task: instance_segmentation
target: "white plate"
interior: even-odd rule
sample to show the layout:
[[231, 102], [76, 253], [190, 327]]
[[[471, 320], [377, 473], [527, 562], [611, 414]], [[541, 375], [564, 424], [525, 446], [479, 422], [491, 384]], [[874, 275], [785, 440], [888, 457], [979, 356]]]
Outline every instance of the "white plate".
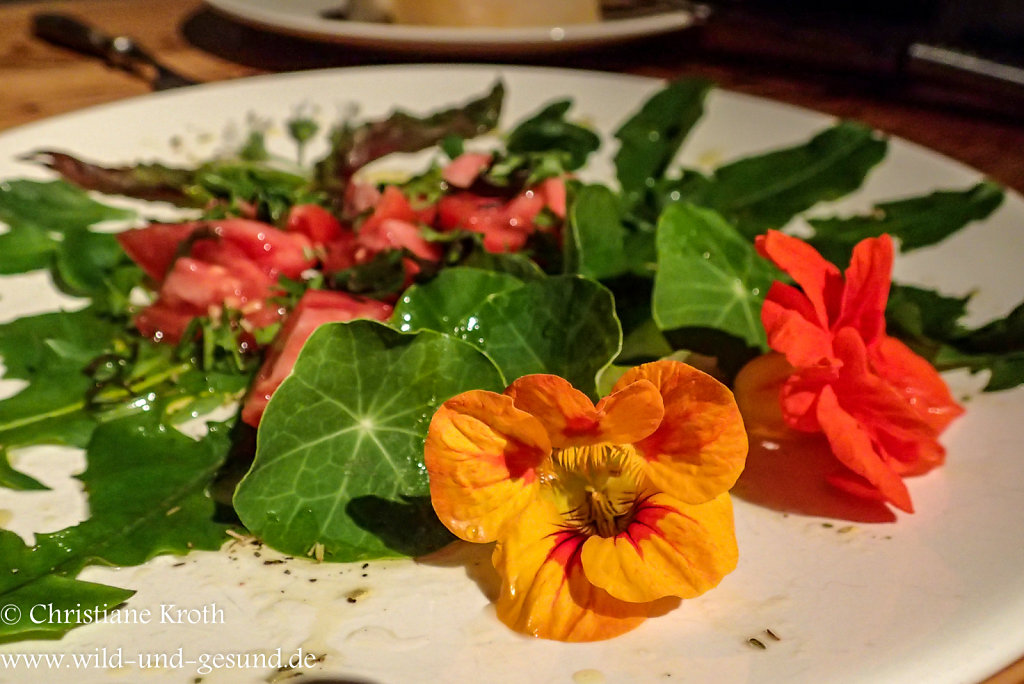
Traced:
[[345, 0], [208, 0], [211, 6], [242, 21], [270, 30], [323, 41], [338, 42], [362, 47], [420, 53], [474, 55], [539, 53], [601, 45], [670, 32], [690, 27], [698, 20], [689, 10], [670, 11], [654, 15], [573, 25], [500, 28], [476, 27], [435, 27], [352, 21], [325, 18], [321, 13], [342, 7]]
[[[715, 590], [609, 643], [570, 645], [520, 638], [498, 623], [476, 579], [489, 567], [485, 548], [470, 547], [430, 562], [395, 561], [356, 565], [319, 565], [301, 560], [265, 566], [275, 553], [234, 545], [220, 552], [157, 559], [142, 568], [86, 570], [83, 577], [139, 589], [127, 607], [152, 610], [155, 622], [163, 605], [221, 608], [222, 624], [95, 625], [73, 631], [61, 641], [0, 645], [0, 653], [120, 653], [125, 663], [141, 653], [182, 655], [182, 665], [144, 673], [127, 664], [119, 671], [57, 669], [46, 672], [46, 681], [193, 682], [202, 654], [310, 651], [328, 657], [314, 673], [363, 682], [660, 682], [957, 683], [978, 681], [1024, 653], [1024, 461], [1021, 389], [970, 398], [967, 413], [947, 432], [948, 465], [908, 482], [918, 511], [893, 523], [853, 524], [779, 512], [736, 501], [736, 517], [741, 556], [739, 567]], [[382, 115], [396, 105], [423, 112], [483, 93], [499, 75], [509, 87], [505, 122], [519, 118], [553, 97], [575, 97], [575, 113], [608, 132], [659, 85], [653, 80], [567, 71], [500, 67], [372, 67], [307, 73], [207, 85], [142, 98], [44, 121], [0, 135], [0, 178], [47, 174], [14, 158], [32, 149], [57, 147], [108, 163], [154, 158], [174, 162], [209, 152], [220, 135], [254, 113], [281, 122], [303, 104], [327, 118], [356, 101], [366, 116]], [[899, 280], [941, 286], [950, 294], [978, 291], [971, 309], [979, 321], [1008, 311], [1024, 294], [1024, 276], [1017, 261], [1024, 252], [1024, 202], [1012, 193], [994, 216], [941, 244], [898, 261]], [[820, 115], [736, 94], [715, 92], [683, 155], [695, 165], [805, 140], [830, 121]], [[35, 449], [22, 451], [18, 465], [56, 487], [54, 493], [0, 493], [0, 511], [14, 511], [8, 526], [21, 532], [59, 529], [85, 510], [71, 474], [83, 464], [74, 449]], [[979, 174], [918, 147], [894, 140], [889, 157], [871, 176], [864, 190], [841, 204], [845, 211], [868, 206], [868, 201], [975, 183]], [[57, 305], [45, 279], [37, 276], [0, 280], [0, 320]], [[202, 682], [260, 681], [267, 671], [232, 668], [211, 673]], [[958, 397], [979, 383], [957, 374], [950, 380]], [[42, 674], [21, 668], [12, 676], [37, 682]], [[362, 588], [368, 591], [353, 605], [345, 597]], [[749, 637], [760, 637], [768, 649], [751, 648]], [[606, 160], [591, 173], [608, 173]], [[770, 627], [782, 641], [765, 638]]]

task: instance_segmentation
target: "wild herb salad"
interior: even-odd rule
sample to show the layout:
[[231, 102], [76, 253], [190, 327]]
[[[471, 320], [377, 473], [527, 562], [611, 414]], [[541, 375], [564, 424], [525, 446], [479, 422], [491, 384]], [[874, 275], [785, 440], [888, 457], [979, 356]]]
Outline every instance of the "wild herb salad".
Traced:
[[[1024, 382], [1024, 307], [977, 330], [961, 325], [969, 298], [889, 284], [884, 264], [888, 235], [905, 251], [936, 243], [999, 206], [1003, 192], [991, 182], [886, 202], [865, 216], [806, 219], [812, 234], [800, 248], [773, 232], [809, 208], [854, 192], [886, 153], [886, 140], [862, 125], [845, 121], [820, 132], [804, 144], [726, 163], [707, 174], [673, 161], [702, 112], [710, 84], [684, 80], [665, 86], [613, 133], [615, 180], [588, 184], [577, 179], [602, 139], [577, 119], [570, 99], [554, 102], [506, 129], [498, 129], [504, 94], [501, 83], [471, 102], [426, 115], [398, 112], [381, 121], [347, 121], [328, 132], [330, 152], [304, 165], [304, 146], [321, 131], [301, 116], [287, 122], [300, 163], [271, 158], [257, 133], [236, 154], [184, 169], [151, 164], [112, 168], [59, 150], [25, 150], [62, 177], [52, 181], [10, 180], [0, 185], [0, 274], [49, 269], [55, 288], [88, 301], [84, 309], [26, 317], [0, 326], [0, 350], [8, 378], [27, 382], [25, 389], [0, 402], [0, 485], [26, 491], [43, 486], [9, 464], [12, 450], [36, 444], [66, 444], [86, 449], [90, 519], [68, 530], [39, 535], [31, 548], [12, 532], [0, 529], [0, 589], [7, 604], [113, 607], [132, 592], [74, 579], [87, 564], [135, 565], [159, 554], [218, 548], [232, 525], [287, 553], [336, 562], [423, 554], [450, 542], [458, 521], [442, 521], [423, 457], [428, 427], [442, 405], [455, 423], [461, 413], [445, 401], [472, 391], [499, 392], [522, 377], [557, 376], [593, 401], [615, 389], [649, 395], [650, 372], [626, 370], [667, 357], [696, 359], [725, 386], [771, 347], [784, 352], [791, 365], [770, 372], [807, 380], [807, 371], [772, 336], [783, 329], [761, 315], [774, 283], [796, 281], [808, 302], [787, 295], [784, 303], [800, 316], [817, 307], [826, 333], [850, 306], [814, 289], [786, 255], [811, 247], [835, 267], [809, 258], [827, 281], [851, 263], [846, 289], [871, 290], [877, 320], [857, 319], [863, 344], [896, 337], [937, 368], [990, 371], [987, 390], [1005, 389]], [[109, 220], [138, 223], [138, 214], [103, 204], [102, 194], [168, 202], [199, 212], [182, 223], [152, 223], [114, 235], [92, 227]], [[895, 480], [941, 463], [934, 454], [905, 471], [858, 470], [837, 454], [848, 469], [844, 490], [909, 508]], [[381, 184], [360, 170], [392, 153], [429, 150], [434, 162], [399, 182]], [[239, 405], [237, 418], [216, 423], [197, 441], [173, 428], [225, 405]], [[64, 632], [73, 625], [35, 625], [23, 621], [0, 625], [0, 636], [21, 638]], [[941, 393], [916, 365], [913, 380], [888, 378], [907, 391]], [[624, 533], [629, 524], [602, 527], [600, 516], [580, 527], [596, 538]], [[672, 493], [671, 476], [647, 473], [661, 496]], [[844, 341], [835, 353], [848, 367], [859, 352]], [[642, 503], [618, 510], [612, 518], [637, 517]], [[641, 454], [649, 434], [622, 441]], [[836, 446], [871, 452], [884, 440], [876, 436], [870, 444]], [[879, 264], [871, 278], [858, 271], [861, 262]], [[732, 481], [743, 463], [729, 456]], [[935, 438], [946, 423], [922, 426]], [[878, 337], [883, 305], [888, 336]], [[646, 404], [672, 405], [666, 393]], [[434, 471], [449, 473], [441, 455]], [[559, 388], [549, 396], [577, 397]], [[586, 510], [601, 502], [587, 494]]]

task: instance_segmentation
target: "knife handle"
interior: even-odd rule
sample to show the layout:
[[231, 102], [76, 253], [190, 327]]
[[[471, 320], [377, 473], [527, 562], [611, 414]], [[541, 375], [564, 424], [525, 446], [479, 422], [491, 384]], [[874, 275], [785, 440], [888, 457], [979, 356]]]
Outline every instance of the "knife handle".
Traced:
[[34, 17], [33, 31], [36, 36], [55, 44], [111, 61], [111, 53], [114, 39], [74, 18], [66, 14], [54, 13], [41, 13]]

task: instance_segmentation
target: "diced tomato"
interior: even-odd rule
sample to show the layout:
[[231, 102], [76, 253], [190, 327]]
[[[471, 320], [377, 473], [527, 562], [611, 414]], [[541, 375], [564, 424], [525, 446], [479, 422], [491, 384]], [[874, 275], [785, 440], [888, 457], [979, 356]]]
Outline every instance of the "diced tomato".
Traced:
[[426, 240], [417, 226], [408, 221], [397, 219], [385, 219], [380, 221], [365, 224], [359, 231], [356, 238], [357, 244], [366, 248], [374, 254], [392, 249], [405, 248], [417, 256], [425, 260], [438, 261], [441, 257], [441, 251], [439, 246]]
[[562, 178], [552, 177], [541, 182], [536, 191], [541, 194], [544, 199], [545, 205], [553, 213], [560, 218], [565, 218], [567, 210], [567, 195], [565, 183]]
[[470, 187], [480, 174], [489, 167], [492, 161], [492, 155], [488, 153], [463, 153], [456, 158], [442, 170], [442, 177], [451, 187], [463, 189]]
[[483, 234], [485, 249], [490, 252], [514, 252], [523, 248], [529, 235], [534, 229], [531, 221], [519, 221], [513, 222], [504, 203], [494, 198], [482, 197], [465, 191], [442, 197], [438, 203], [438, 225], [443, 230], [463, 229]]
[[303, 234], [315, 245], [324, 245], [340, 238], [344, 230], [342, 225], [338, 219], [326, 209], [316, 204], [304, 204], [292, 207], [289, 213], [286, 225], [288, 232]]
[[546, 207], [559, 216], [564, 218], [566, 206], [565, 187], [561, 179], [548, 179], [531, 189], [526, 190], [507, 202], [466, 192], [458, 192], [442, 197], [438, 203], [438, 226], [443, 230], [463, 229], [484, 234], [484, 248], [491, 252], [514, 252], [523, 248], [529, 236], [537, 230], [536, 217]]
[[229, 219], [207, 222], [207, 226], [221, 241], [237, 247], [268, 274], [275, 278], [279, 274], [292, 278], [298, 278], [302, 272], [314, 265], [315, 261], [312, 257], [312, 246], [306, 235], [285, 232], [263, 223], [244, 219]]
[[373, 183], [366, 183], [355, 181], [351, 181], [345, 189], [344, 199], [344, 203], [346, 214], [352, 216], [359, 215], [375, 207], [381, 198], [381, 193]]
[[196, 227], [196, 223], [185, 223], [181, 224], [152, 224], [143, 228], [127, 230], [118, 234], [117, 239], [128, 256], [143, 269], [146, 274], [158, 283], [162, 282], [176, 257], [181, 243], [189, 237]]
[[368, 318], [383, 321], [390, 317], [392, 309], [389, 305], [374, 300], [358, 298], [346, 293], [318, 290], [309, 290], [302, 297], [293, 312], [289, 315], [268, 352], [264, 362], [257, 375], [242, 410], [242, 420], [253, 427], [257, 426], [272, 394], [291, 371], [302, 347], [317, 327], [327, 322], [347, 321], [359, 318]]
[[325, 253], [322, 261], [324, 273], [335, 273], [349, 268], [357, 264], [357, 253], [358, 247], [355, 234], [345, 230], [339, 238], [325, 246]]
[[203, 312], [179, 305], [170, 305], [165, 302], [158, 301], [144, 309], [135, 317], [134, 324], [141, 334], [158, 342], [163, 342], [174, 344], [180, 340], [192, 319]]

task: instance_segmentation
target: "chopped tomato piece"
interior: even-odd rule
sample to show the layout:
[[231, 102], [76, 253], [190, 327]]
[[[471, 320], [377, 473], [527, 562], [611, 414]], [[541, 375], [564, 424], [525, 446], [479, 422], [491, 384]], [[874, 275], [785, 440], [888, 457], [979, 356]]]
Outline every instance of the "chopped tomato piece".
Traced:
[[371, 224], [365, 224], [360, 230], [356, 238], [357, 244], [364, 247], [374, 254], [392, 249], [405, 248], [420, 258], [437, 262], [441, 257], [441, 251], [439, 246], [426, 240], [417, 226], [408, 221], [397, 219], [385, 219]]
[[279, 274], [292, 278], [298, 278], [302, 272], [314, 265], [315, 261], [312, 257], [312, 246], [307, 237], [301, 234], [285, 232], [263, 223], [244, 219], [231, 219], [227, 220], [207, 222], [206, 225], [221, 241], [236, 247], [267, 273], [275, 278]]
[[179, 247], [191, 234], [196, 228], [196, 223], [185, 223], [181, 224], [152, 224], [143, 228], [127, 230], [118, 234], [117, 239], [128, 256], [143, 269], [146, 274], [158, 283], [162, 282], [178, 254]]
[[318, 290], [309, 290], [304, 294], [275, 339], [255, 379], [242, 411], [243, 422], [256, 427], [272, 394], [291, 371], [302, 347], [317, 327], [325, 323], [367, 318], [384, 321], [391, 315], [392, 307], [387, 304], [373, 300], [358, 298], [346, 293]]
[[483, 197], [467, 192], [460, 192], [442, 197], [438, 203], [438, 225], [443, 230], [463, 229], [483, 234], [485, 249], [490, 252], [514, 252], [522, 249], [534, 229], [532, 221], [513, 220], [504, 202], [493, 198]]
[[316, 204], [304, 204], [292, 207], [289, 213], [286, 225], [288, 232], [305, 235], [315, 245], [324, 245], [340, 238], [344, 230], [343, 226], [337, 218], [326, 209]]
[[442, 170], [442, 177], [451, 187], [464, 189], [470, 187], [480, 174], [489, 167], [492, 161], [492, 155], [488, 153], [463, 153], [457, 157]]

